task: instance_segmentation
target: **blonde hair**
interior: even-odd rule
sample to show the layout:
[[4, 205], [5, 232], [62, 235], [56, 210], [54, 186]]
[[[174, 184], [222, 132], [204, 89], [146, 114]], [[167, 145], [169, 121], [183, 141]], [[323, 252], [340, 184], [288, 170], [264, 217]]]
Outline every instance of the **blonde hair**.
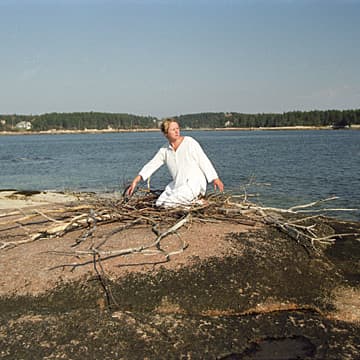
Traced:
[[178, 121], [176, 119], [172, 118], [168, 118], [164, 119], [161, 123], [160, 128], [162, 132], [166, 135], [168, 132], [170, 124], [174, 122], [178, 124]]

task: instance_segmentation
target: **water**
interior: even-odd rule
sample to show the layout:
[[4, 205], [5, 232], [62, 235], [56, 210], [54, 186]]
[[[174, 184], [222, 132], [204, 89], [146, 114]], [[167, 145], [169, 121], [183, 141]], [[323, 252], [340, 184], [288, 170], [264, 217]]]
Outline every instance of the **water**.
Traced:
[[[217, 169], [228, 191], [235, 193], [246, 193], [257, 196], [252, 199], [268, 206], [286, 207], [306, 203], [333, 196], [341, 198], [327, 205], [333, 207], [360, 208], [360, 131], [353, 130], [339, 131], [328, 130], [318, 131], [302, 131], [183, 131], [183, 135], [190, 135], [200, 142]], [[53, 190], [96, 191], [100, 192], [121, 190], [165, 141], [160, 132], [139, 133], [83, 134], [50, 135], [0, 136], [0, 189]], [[151, 183], [153, 188], [163, 188], [171, 178], [164, 167], [152, 177]], [[355, 212], [350, 216], [358, 218], [360, 212]]]

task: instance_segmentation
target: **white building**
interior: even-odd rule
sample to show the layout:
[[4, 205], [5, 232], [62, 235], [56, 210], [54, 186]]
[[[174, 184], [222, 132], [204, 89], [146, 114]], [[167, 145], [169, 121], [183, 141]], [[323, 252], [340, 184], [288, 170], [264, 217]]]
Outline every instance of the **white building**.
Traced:
[[18, 129], [25, 130], [30, 130], [32, 126], [31, 122], [27, 121], [22, 121], [18, 123], [17, 123], [15, 127]]

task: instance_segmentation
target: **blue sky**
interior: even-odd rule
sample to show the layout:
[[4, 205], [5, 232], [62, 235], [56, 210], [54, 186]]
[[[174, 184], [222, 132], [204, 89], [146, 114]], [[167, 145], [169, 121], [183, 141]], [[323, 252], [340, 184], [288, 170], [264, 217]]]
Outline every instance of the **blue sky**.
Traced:
[[97, 111], [128, 113], [161, 117], [192, 113], [232, 111], [246, 113], [279, 112], [298, 110], [360, 108], [360, 0], [174, 0], [0, 0], [0, 114], [38, 114], [50, 112]]

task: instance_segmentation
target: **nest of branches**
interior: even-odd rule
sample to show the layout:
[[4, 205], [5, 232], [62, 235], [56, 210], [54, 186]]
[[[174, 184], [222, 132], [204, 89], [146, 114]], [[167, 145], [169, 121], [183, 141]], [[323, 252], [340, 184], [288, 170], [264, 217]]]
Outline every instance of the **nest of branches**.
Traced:
[[[337, 238], [356, 234], [338, 234], [320, 235], [317, 230], [319, 215], [303, 215], [308, 212], [319, 212], [313, 207], [335, 198], [322, 200], [309, 204], [301, 205], [287, 209], [282, 209], [262, 207], [247, 200], [246, 196], [237, 196], [225, 193], [209, 194], [201, 201], [191, 206], [166, 209], [155, 207], [155, 201], [160, 192], [141, 190], [131, 197], [118, 199], [102, 197], [98, 195], [88, 194], [77, 203], [60, 209], [32, 210], [21, 218], [16, 220], [12, 226], [18, 227], [25, 231], [26, 236], [18, 240], [0, 240], [0, 251], [34, 241], [60, 237], [76, 230], [82, 232], [67, 254], [77, 256], [91, 256], [97, 260], [106, 257], [122, 256], [134, 253], [142, 253], [148, 255], [161, 253], [167, 262], [172, 255], [180, 253], [187, 248], [185, 241], [181, 241], [178, 249], [167, 252], [162, 248], [161, 244], [164, 238], [171, 234], [177, 234], [179, 229], [190, 222], [206, 223], [211, 222], [229, 222], [253, 226], [263, 224], [275, 227], [286, 234], [302, 246], [309, 252], [315, 252], [323, 245], [329, 245], [335, 242]], [[108, 239], [116, 235], [120, 237], [122, 232], [140, 225], [149, 227], [156, 236], [154, 241], [148, 241], [136, 246], [109, 250], [106, 246]], [[0, 232], [4, 230], [10, 222], [7, 218], [16, 214], [12, 213], [3, 215], [0, 224]], [[111, 230], [104, 232], [99, 231], [104, 225], [113, 223]], [[41, 228], [34, 231], [30, 227], [35, 224], [41, 224]], [[79, 250], [77, 246], [85, 243], [89, 244], [85, 249]]]

